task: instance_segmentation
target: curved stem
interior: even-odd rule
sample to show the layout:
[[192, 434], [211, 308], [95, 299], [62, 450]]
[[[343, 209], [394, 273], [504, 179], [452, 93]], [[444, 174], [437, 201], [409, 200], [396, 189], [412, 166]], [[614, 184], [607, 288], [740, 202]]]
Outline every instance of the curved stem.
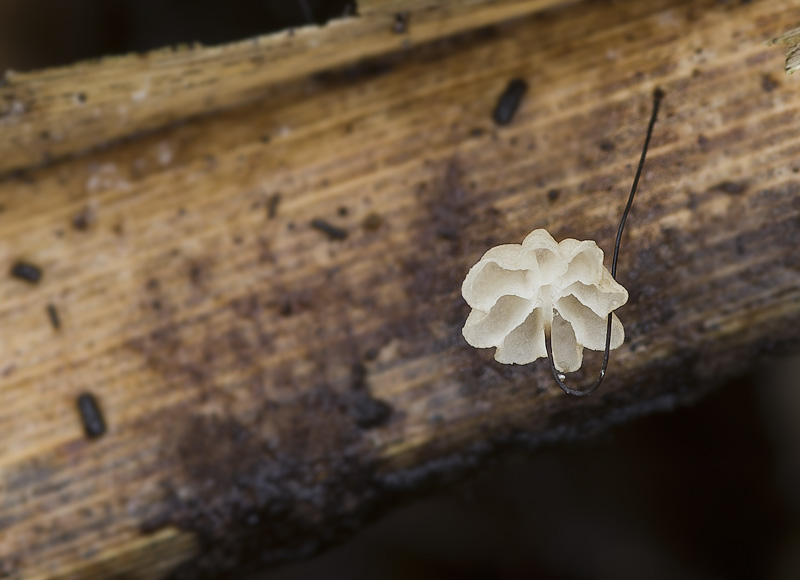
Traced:
[[[661, 102], [665, 94], [661, 89], [656, 88], [653, 94], [653, 108], [642, 152], [627, 203], [621, 218], [615, 243], [611, 271], [612, 278], [616, 278], [616, 272], [620, 246], [623, 232], [627, 218], [632, 206], [646, 157], [647, 152]], [[605, 376], [609, 360], [612, 324], [612, 313], [609, 313], [608, 318], [603, 362], [599, 376], [593, 385], [583, 390], [574, 389], [567, 386], [561, 378], [555, 366], [551, 345], [550, 332], [545, 332], [545, 344], [552, 375], [559, 386], [565, 393], [576, 396], [584, 396], [592, 393], [599, 387]]]
[[545, 345], [552, 374], [555, 380], [561, 389], [568, 394], [575, 396], [585, 396], [590, 394], [596, 390], [601, 384], [604, 379], [609, 360], [612, 318], [612, 314], [609, 314], [606, 335], [606, 342], [602, 366], [598, 377], [593, 385], [588, 388], [583, 390], [573, 389], [567, 386], [563, 381], [559, 372], [555, 366], [551, 344], [550, 333], [545, 331]]

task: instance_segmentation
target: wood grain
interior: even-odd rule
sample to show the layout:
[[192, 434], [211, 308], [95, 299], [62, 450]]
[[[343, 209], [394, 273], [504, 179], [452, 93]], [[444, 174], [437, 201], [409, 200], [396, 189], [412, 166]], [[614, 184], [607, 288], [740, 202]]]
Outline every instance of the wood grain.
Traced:
[[[27, 73], [8, 72], [0, 83], [0, 172], [43, 163], [133, 134], [170, 124], [186, 118], [266, 96], [274, 84], [401, 49], [406, 50], [415, 45], [565, 3], [564, 0], [421, 0], [402, 4], [392, 0], [371, 0], [360, 7], [360, 16], [334, 20], [323, 26], [310, 26], [215, 47], [185, 46], [90, 61], [71, 66]], [[409, 25], [404, 33], [393, 32], [396, 11], [403, 5]]]
[[[584, 434], [630, 417], [691, 401], [726, 378], [753, 367], [764, 354], [797, 349], [800, 332], [800, 138], [796, 129], [800, 103], [793, 80], [782, 77], [783, 51], [761, 43], [800, 21], [800, 3], [659, 0], [652, 2], [588, 2], [415, 49], [357, 72], [331, 73], [277, 87], [261, 100], [120, 143], [101, 151], [13, 174], [0, 183], [0, 269], [23, 259], [43, 267], [43, 280], [35, 287], [7, 277], [0, 284], [0, 566], [6, 578], [43, 579], [160, 578], [180, 562], [173, 578], [199, 578], [305, 555], [346, 535], [372, 514], [428, 481], [460, 473], [508, 445], [534, 446]], [[613, 356], [603, 389], [585, 401], [567, 397], [556, 388], [543, 363], [508, 368], [465, 344], [459, 332], [468, 311], [458, 292], [467, 269], [493, 244], [518, 242], [534, 228], [545, 227], [557, 238], [594, 239], [609, 252], [645, 132], [652, 90], [660, 85], [667, 95], [623, 245], [618, 276], [632, 297], [619, 312], [628, 340]], [[511, 77], [524, 77], [531, 87], [512, 125], [498, 130], [490, 119], [497, 97]], [[85, 440], [74, 401], [84, 391], [94, 392], [104, 409], [109, 433], [96, 441]], [[349, 232], [345, 240], [332, 240], [310, 225], [321, 218]], [[63, 327], [55, 332], [47, 318], [46, 305], [57, 305]], [[587, 380], [600, 360], [588, 357], [575, 381]], [[280, 192], [273, 218], [267, 208]]]

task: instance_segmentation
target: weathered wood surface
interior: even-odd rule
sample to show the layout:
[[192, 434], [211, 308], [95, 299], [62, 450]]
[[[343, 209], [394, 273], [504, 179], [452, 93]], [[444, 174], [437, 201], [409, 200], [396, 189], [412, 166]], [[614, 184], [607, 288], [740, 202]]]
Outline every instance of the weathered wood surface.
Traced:
[[[330, 74], [276, 88], [263, 100], [144, 136], [90, 155], [15, 174], [0, 182], [0, 265], [6, 269], [19, 258], [41, 265], [45, 276], [36, 288], [5, 277], [0, 286], [0, 568], [7, 577], [31, 579], [157, 578], [182, 561], [183, 577], [202, 577], [254, 557], [266, 563], [304, 554], [347, 533], [383, 501], [432, 477], [461, 470], [506, 443], [538, 444], [692, 399], [725, 378], [751, 367], [763, 353], [796, 348], [800, 334], [800, 148], [798, 87], [782, 76], [783, 53], [760, 43], [800, 23], [800, 2], [586, 2], [413, 51], [365, 74]], [[520, 241], [533, 228], [546, 227], [557, 237], [594, 238], [609, 252], [637, 159], [655, 85], [668, 93], [624, 243], [618, 275], [632, 297], [619, 312], [629, 339], [613, 356], [603, 390], [584, 400], [562, 395], [541, 363], [507, 368], [463, 343], [459, 331], [468, 311], [458, 292], [466, 269], [492, 244]], [[511, 127], [496, 129], [489, 118], [496, 99], [511, 77], [527, 78], [532, 87]], [[85, 441], [73, 401], [84, 390], [97, 394], [110, 429], [99, 441]], [[321, 217], [349, 232], [345, 241], [330, 240], [309, 223]], [[45, 311], [48, 302], [58, 306], [63, 326], [54, 332]], [[377, 401], [387, 402], [392, 413], [382, 422]], [[272, 219], [267, 208], [277, 192], [282, 196]]]
[[[87, 62], [68, 67], [25, 73], [9, 73], [0, 82], [0, 171], [42, 163], [144, 130], [152, 129], [196, 115], [263, 97], [274, 83], [298, 78], [318, 71], [422, 43], [566, 2], [559, 0], [418, 0], [406, 3], [395, 0], [372, 0], [360, 3], [358, 16], [333, 20], [324, 27], [310, 26], [218, 47], [177, 48]], [[396, 14], [402, 12], [412, 25], [405, 32], [394, 31]]]

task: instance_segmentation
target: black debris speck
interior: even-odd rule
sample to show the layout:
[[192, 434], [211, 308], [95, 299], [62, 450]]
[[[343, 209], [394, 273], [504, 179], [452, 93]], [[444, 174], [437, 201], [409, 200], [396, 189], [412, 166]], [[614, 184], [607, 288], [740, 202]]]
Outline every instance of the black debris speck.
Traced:
[[73, 216], [72, 223], [74, 228], [79, 231], [87, 231], [95, 221], [95, 215], [91, 207], [87, 206]]
[[616, 148], [615, 147], [614, 143], [608, 140], [604, 140], [600, 142], [599, 147], [602, 151], [606, 152], [610, 152], [614, 150]]
[[763, 74], [761, 81], [761, 85], [762, 89], [766, 92], [771, 92], [780, 86], [780, 83], [770, 74]]
[[547, 194], [549, 200], [552, 202], [557, 200], [561, 192], [557, 189], [550, 189]]
[[279, 204], [281, 200], [281, 193], [274, 193], [269, 199], [267, 205], [267, 214], [269, 219], [272, 219], [276, 217]]
[[197, 264], [193, 264], [190, 268], [189, 273], [189, 277], [193, 285], [198, 285], [202, 282], [203, 276], [203, 271], [201, 267]]
[[311, 226], [320, 231], [327, 234], [331, 240], [342, 240], [346, 239], [348, 235], [347, 231], [328, 222], [318, 218], [311, 221]]
[[392, 411], [392, 407], [384, 401], [372, 398], [365, 390], [354, 394], [350, 407], [350, 414], [356, 424], [363, 429], [367, 429], [377, 427], [386, 423], [391, 415]]
[[16, 278], [34, 284], [38, 283], [41, 279], [42, 275], [42, 271], [39, 267], [29, 263], [23, 262], [19, 262], [14, 264], [11, 270], [11, 275]]
[[89, 438], [97, 438], [103, 435], [106, 431], [106, 425], [100, 408], [94, 395], [90, 393], [82, 393], [77, 399], [77, 404], [83, 425], [85, 434]]
[[59, 330], [61, 327], [60, 317], [56, 308], [54, 304], [48, 304], [47, 309], [48, 315], [52, 326], [54, 330]]
[[392, 30], [395, 34], [405, 34], [408, 30], [409, 18], [409, 14], [410, 13], [406, 12], [395, 14]]
[[499, 125], [508, 125], [513, 119], [524, 95], [528, 87], [527, 83], [521, 79], [512, 79], [509, 83], [504, 91], [499, 98], [493, 113], [493, 120]]
[[735, 195], [739, 195], [745, 192], [747, 188], [747, 184], [742, 181], [738, 182], [734, 181], [724, 181], [711, 188], [728, 194]]

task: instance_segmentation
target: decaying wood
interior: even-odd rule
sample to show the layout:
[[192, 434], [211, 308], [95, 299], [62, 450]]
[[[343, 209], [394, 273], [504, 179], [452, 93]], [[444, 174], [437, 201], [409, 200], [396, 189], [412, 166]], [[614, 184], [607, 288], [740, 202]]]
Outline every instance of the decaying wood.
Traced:
[[[396, 0], [371, 0], [360, 4], [359, 16], [333, 20], [324, 27], [310, 26], [218, 47], [186, 47], [118, 57], [30, 73], [6, 73], [5, 84], [0, 79], [0, 171], [42, 163], [139, 132], [268, 95], [270, 85], [395, 50], [402, 49], [476, 27], [483, 26], [560, 4], [565, 0], [423, 0], [402, 3]], [[400, 10], [411, 24], [401, 34], [393, 33], [395, 17]]]
[[[388, 63], [281, 85], [261, 100], [120, 143], [104, 150], [8, 176], [0, 184], [0, 266], [26, 261], [43, 268], [38, 285], [0, 276], [0, 570], [9, 578], [60, 579], [202, 577], [248, 563], [255, 566], [303, 555], [344, 536], [383, 505], [428, 480], [463, 471], [508, 443], [530, 445], [575, 436], [635, 415], [680, 404], [755, 364], [764, 353], [797, 348], [800, 331], [800, 148], [798, 88], [781, 75], [782, 53], [761, 43], [800, 22], [800, 6], [793, 2], [736, 3], [660, 0], [644, 2], [590, 2], [552, 10], [482, 32], [414, 49]], [[592, 238], [609, 253], [644, 134], [654, 87], [667, 91], [639, 194], [623, 242], [618, 276], [632, 296], [620, 313], [628, 339], [613, 355], [603, 389], [585, 400], [567, 397], [554, 385], [544, 362], [509, 368], [465, 344], [459, 333], [468, 311], [458, 292], [465, 272], [492, 244], [517, 243], [534, 228], [546, 227], [557, 237]], [[490, 118], [498, 96], [512, 77], [526, 78], [530, 88], [512, 124], [497, 129]], [[82, 392], [93, 392], [102, 407], [109, 432], [97, 440], [86, 440], [74, 402]], [[168, 100], [163, 118], [154, 102], [136, 123], [174, 120], [178, 101]], [[342, 240], [311, 227], [315, 218], [348, 232]], [[72, 92], [87, 84], [72, 68], [61, 82]], [[599, 359], [588, 357], [575, 382], [592, 377]], [[39, 161], [27, 148], [6, 167]], [[46, 307], [57, 306], [61, 329], [52, 328]], [[75, 133], [76, 148], [90, 144], [84, 133]]]

